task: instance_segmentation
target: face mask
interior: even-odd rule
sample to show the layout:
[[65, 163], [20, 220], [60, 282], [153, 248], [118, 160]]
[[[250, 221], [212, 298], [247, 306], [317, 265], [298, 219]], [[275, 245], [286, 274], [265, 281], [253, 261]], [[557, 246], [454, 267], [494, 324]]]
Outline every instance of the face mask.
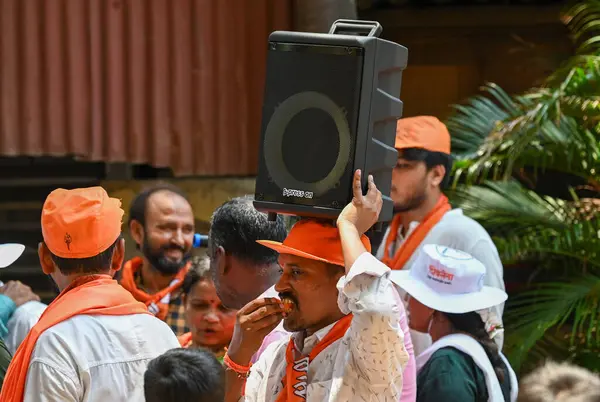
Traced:
[[429, 333], [431, 329], [433, 322], [434, 315], [432, 314], [429, 321], [427, 332], [422, 332], [411, 329], [411, 338], [413, 345], [414, 356], [417, 356], [426, 350], [433, 343], [431, 337]]

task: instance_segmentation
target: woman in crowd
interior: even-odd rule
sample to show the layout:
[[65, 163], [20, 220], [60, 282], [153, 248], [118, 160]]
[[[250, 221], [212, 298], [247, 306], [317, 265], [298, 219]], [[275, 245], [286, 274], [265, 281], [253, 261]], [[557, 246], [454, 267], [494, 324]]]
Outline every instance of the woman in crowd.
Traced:
[[433, 344], [417, 357], [417, 402], [485, 402], [514, 402], [517, 398], [518, 386], [515, 374], [493, 340], [501, 329], [488, 318], [490, 308], [502, 303], [507, 299], [506, 293], [499, 289], [483, 286], [486, 270], [482, 263], [466, 253], [438, 245], [426, 245], [422, 249], [417, 262], [410, 271], [392, 271], [392, 280], [409, 294], [409, 325], [413, 330], [431, 335]]
[[191, 331], [183, 335], [179, 338], [181, 346], [185, 348], [191, 347], [196, 348], [202, 347], [211, 350], [221, 362], [233, 334], [237, 310], [229, 309], [223, 305], [216, 293], [216, 289], [209, 275], [209, 258], [205, 256], [195, 259], [183, 282], [182, 288], [185, 307], [185, 319]]

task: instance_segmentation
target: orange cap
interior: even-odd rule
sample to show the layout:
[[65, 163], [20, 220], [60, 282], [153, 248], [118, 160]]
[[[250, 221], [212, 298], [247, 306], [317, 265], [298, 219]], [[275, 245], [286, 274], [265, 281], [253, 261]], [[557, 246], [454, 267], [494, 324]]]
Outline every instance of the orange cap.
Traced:
[[410, 148], [418, 148], [427, 150], [433, 152], [438, 152], [446, 154], [450, 154], [451, 150], [450, 143], [450, 134], [445, 124], [435, 117], [431, 116], [419, 116], [417, 117], [404, 118], [398, 120], [396, 133], [395, 148], [399, 150]]
[[78, 259], [96, 256], [111, 246], [120, 235], [122, 219], [124, 212], [121, 208], [121, 200], [110, 198], [102, 186], [69, 190], [57, 189], [50, 193], [44, 204], [41, 219], [42, 233], [45, 244], [52, 253], [58, 257]]
[[[269, 240], [258, 240], [257, 242], [282, 254], [288, 254], [341, 266], [345, 267], [341, 241], [338, 229], [328, 224], [313, 220], [301, 220], [294, 225], [283, 243]], [[361, 240], [366, 249], [370, 252], [371, 248], [370, 242], [367, 236], [362, 235]]]

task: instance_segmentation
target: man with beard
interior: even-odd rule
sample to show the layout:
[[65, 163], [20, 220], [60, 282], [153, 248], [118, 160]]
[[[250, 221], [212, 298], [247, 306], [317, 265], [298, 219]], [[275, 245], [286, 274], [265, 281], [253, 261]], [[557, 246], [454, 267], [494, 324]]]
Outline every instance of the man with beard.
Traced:
[[129, 213], [129, 225], [130, 233], [137, 246], [142, 252], [142, 257], [136, 257], [125, 263], [120, 284], [131, 292], [136, 299], [147, 305], [150, 312], [166, 322], [178, 336], [189, 332], [185, 319], [181, 288], [185, 276], [189, 268], [195, 228], [192, 208], [184, 193], [174, 185], [160, 184], [144, 190], [132, 201]]
[[260, 342], [245, 336], [238, 345], [232, 341], [224, 360], [227, 370], [227, 401], [237, 401], [242, 394], [245, 401], [341, 401], [374, 400], [395, 402], [399, 400], [403, 386], [403, 372], [409, 358], [404, 342], [396, 291], [389, 277], [390, 269], [370, 254], [370, 242], [364, 234], [378, 219], [383, 198], [369, 175], [367, 196], [362, 194], [360, 171], [356, 171], [353, 183], [354, 200], [343, 209], [337, 221], [337, 227], [331, 222], [308, 219], [299, 220], [282, 243], [265, 240], [259, 243], [280, 253], [281, 277], [275, 287], [281, 299], [267, 298], [254, 300], [239, 311], [235, 332], [254, 333], [267, 332], [283, 319], [285, 329], [293, 333], [291, 337], [272, 343], [261, 356], [256, 364], [250, 365], [250, 359]]
[[[486, 267], [485, 285], [494, 287], [504, 290], [503, 269], [496, 247], [486, 230], [474, 220], [464, 215], [461, 209], [452, 209], [442, 190], [448, 184], [452, 166], [450, 151], [450, 135], [446, 126], [435, 117], [427, 116], [420, 116], [398, 120], [395, 147], [399, 153], [397, 165], [393, 171], [391, 197], [394, 203], [395, 215], [377, 252], [377, 257], [394, 270], [411, 269], [421, 247], [426, 244], [438, 244], [466, 252], [482, 262]], [[429, 335], [411, 331], [416, 356], [432, 343]], [[491, 309], [490, 322], [501, 322], [503, 308], [503, 304]], [[501, 348], [503, 339], [501, 334], [495, 338]]]

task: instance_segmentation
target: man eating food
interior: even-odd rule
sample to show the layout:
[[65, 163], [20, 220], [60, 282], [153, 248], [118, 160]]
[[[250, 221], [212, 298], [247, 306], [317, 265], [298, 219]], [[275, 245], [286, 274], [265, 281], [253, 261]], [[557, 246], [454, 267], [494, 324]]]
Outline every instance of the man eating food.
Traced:
[[[267, 298], [254, 300], [239, 311], [235, 332], [245, 334], [234, 338], [224, 359], [227, 370], [227, 401], [243, 400], [248, 401], [333, 401], [370, 400], [374, 394], [379, 401], [398, 401], [402, 392], [403, 372], [408, 360], [408, 354], [404, 345], [404, 335], [399, 322], [399, 309], [394, 287], [389, 278], [390, 269], [370, 254], [370, 242], [364, 234], [377, 220], [382, 204], [381, 196], [370, 175], [368, 194], [363, 196], [360, 183], [361, 175], [357, 170], [353, 185], [353, 200], [338, 217], [336, 228], [331, 222], [305, 219], [296, 223], [283, 243], [271, 241], [258, 241], [263, 245], [279, 252], [282, 275], [275, 288], [281, 299]], [[293, 333], [291, 337], [270, 344], [255, 364], [251, 366], [250, 359], [260, 345], [260, 336], [267, 333], [282, 320], [285, 329]]]

